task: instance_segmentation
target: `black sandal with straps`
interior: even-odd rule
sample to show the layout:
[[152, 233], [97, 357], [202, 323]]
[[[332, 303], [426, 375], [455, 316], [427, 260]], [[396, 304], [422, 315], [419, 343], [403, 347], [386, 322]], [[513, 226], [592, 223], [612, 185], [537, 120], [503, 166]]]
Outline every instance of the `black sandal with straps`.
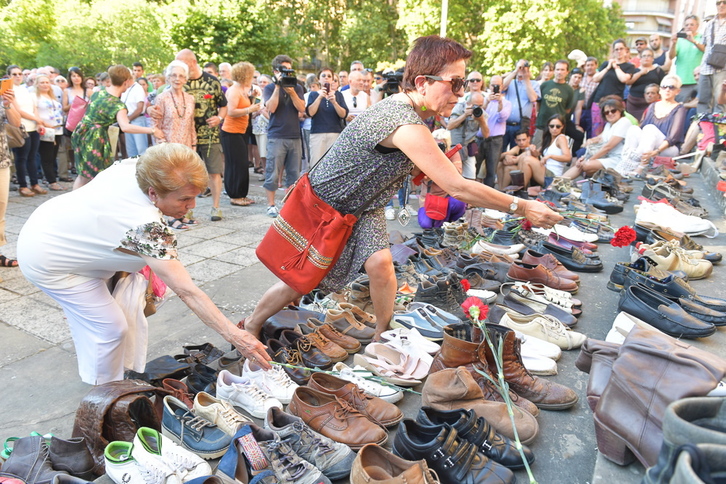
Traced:
[[18, 261], [15, 259], [10, 259], [3, 255], [0, 255], [0, 267], [5, 267], [10, 268], [19, 266], [18, 265]]

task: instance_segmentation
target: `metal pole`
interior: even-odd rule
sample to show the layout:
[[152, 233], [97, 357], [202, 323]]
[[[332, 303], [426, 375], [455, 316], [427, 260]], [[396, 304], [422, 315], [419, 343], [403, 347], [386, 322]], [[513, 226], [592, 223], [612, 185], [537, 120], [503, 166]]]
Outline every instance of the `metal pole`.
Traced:
[[440, 37], [446, 37], [447, 27], [448, 5], [448, 0], [442, 0], [441, 16], [440, 27]]

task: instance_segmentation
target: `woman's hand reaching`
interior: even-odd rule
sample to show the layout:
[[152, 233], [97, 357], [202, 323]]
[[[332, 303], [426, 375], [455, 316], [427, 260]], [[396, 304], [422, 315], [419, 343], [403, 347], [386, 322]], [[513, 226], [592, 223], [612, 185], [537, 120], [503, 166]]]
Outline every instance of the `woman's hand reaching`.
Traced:
[[524, 217], [528, 220], [535, 226], [546, 229], [550, 229], [557, 223], [563, 219], [561, 215], [553, 211], [544, 204], [537, 201], [527, 201], [524, 210]]

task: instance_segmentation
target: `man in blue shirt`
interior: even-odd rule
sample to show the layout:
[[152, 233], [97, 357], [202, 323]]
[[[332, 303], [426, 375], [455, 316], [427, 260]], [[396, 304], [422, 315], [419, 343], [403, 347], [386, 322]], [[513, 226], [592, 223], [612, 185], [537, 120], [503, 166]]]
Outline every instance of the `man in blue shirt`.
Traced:
[[[502, 87], [505, 99], [511, 102], [512, 108], [506, 123], [506, 129], [503, 141], [503, 150], [509, 149], [510, 145], [514, 145], [515, 137], [516, 133], [521, 129], [529, 129], [530, 119], [534, 103], [540, 98], [540, 85], [538, 81], [532, 80], [530, 71], [529, 62], [525, 60], [520, 60], [514, 70], [505, 76]], [[526, 118], [524, 123], [522, 123], [522, 118]]]

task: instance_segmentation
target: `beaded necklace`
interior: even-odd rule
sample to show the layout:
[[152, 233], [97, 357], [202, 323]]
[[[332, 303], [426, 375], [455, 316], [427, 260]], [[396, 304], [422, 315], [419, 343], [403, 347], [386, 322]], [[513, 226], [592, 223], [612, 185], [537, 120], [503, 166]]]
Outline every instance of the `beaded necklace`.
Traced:
[[[185, 116], [186, 110], [186, 103], [182, 103], [182, 113], [179, 113], [179, 111], [178, 106], [174, 97], [174, 95], [173, 91], [170, 91], [170, 92], [175, 110], [179, 118], [183, 118]], [[183, 98], [183, 92], [182, 94], [182, 100]]]

